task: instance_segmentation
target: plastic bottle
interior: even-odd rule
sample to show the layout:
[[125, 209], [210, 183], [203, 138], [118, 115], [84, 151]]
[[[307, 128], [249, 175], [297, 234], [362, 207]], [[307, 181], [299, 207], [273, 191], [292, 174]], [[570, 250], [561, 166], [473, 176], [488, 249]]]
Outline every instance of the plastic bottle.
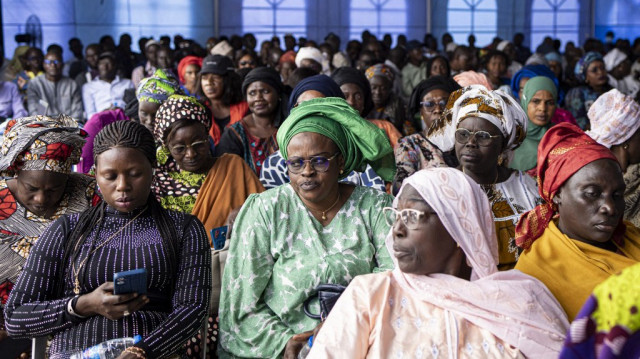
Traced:
[[119, 338], [106, 341], [88, 348], [84, 350], [75, 352], [71, 355], [71, 359], [116, 359], [126, 348], [130, 347], [139, 342], [143, 338], [139, 335], [134, 336], [136, 337]]
[[313, 343], [313, 336], [310, 336], [308, 340], [304, 347], [303, 347], [299, 353], [297, 358], [300, 359], [305, 359], [309, 353], [312, 347]]

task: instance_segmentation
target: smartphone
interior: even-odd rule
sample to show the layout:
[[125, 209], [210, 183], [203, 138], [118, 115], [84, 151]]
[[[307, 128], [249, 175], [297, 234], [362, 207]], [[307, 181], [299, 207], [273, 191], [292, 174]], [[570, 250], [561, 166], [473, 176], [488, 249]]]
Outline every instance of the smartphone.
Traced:
[[213, 244], [215, 250], [220, 250], [224, 248], [227, 237], [228, 227], [226, 226], [221, 226], [223, 227], [218, 227], [211, 230], [211, 236]]
[[147, 294], [147, 272], [145, 268], [138, 269], [122, 272], [115, 273], [113, 278], [114, 286], [114, 294], [126, 294], [130, 293]]

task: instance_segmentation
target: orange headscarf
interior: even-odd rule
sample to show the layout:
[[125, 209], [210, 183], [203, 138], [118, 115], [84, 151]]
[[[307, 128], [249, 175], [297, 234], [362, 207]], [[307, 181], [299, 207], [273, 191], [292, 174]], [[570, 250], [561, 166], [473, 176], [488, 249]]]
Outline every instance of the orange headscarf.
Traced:
[[198, 67], [202, 67], [203, 59], [199, 57], [195, 56], [186, 56], [179, 62], [178, 67], [178, 75], [180, 83], [183, 84], [185, 83], [184, 74], [188, 65], [190, 65], [194, 64], [200, 66]]
[[[557, 211], [557, 207], [552, 202], [553, 198], [562, 185], [574, 174], [587, 164], [600, 159], [610, 159], [617, 162], [616, 158], [609, 149], [598, 143], [586, 134], [578, 127], [569, 123], [561, 123], [550, 128], [543, 137], [538, 148], [537, 170], [538, 176], [537, 181], [539, 194], [545, 203], [522, 215], [516, 227], [516, 244], [523, 249], [528, 249], [535, 240], [540, 237]], [[621, 221], [614, 235], [616, 239], [617, 234], [624, 233], [625, 226]]]

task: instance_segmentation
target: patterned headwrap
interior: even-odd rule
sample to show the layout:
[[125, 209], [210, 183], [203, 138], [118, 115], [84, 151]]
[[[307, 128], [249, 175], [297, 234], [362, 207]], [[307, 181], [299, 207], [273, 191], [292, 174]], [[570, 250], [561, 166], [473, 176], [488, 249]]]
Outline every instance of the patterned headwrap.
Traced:
[[586, 73], [589, 66], [592, 62], [596, 61], [600, 61], [604, 62], [603, 57], [600, 53], [591, 51], [587, 53], [576, 63], [574, 71], [577, 79], [582, 82], [585, 82], [586, 78]]
[[640, 127], [640, 105], [633, 98], [622, 93], [618, 90], [614, 88], [600, 96], [589, 108], [588, 115], [592, 129], [586, 132], [586, 133], [599, 143], [609, 148], [623, 143], [633, 136]]
[[148, 102], [160, 104], [164, 102], [168, 97], [174, 94], [182, 94], [182, 91], [179, 86], [179, 83], [172, 73], [158, 68], [151, 77], [143, 79], [137, 88], [136, 95], [139, 102]]
[[203, 124], [209, 132], [211, 125], [211, 118], [203, 104], [199, 102], [195, 98], [183, 95], [172, 95], [160, 106], [156, 114], [156, 119], [153, 133], [155, 139], [161, 141], [163, 144], [165, 131], [172, 123], [182, 119], [188, 119], [197, 121]]
[[627, 54], [617, 48], [614, 48], [606, 54], [603, 58], [605, 64], [605, 68], [608, 73], [628, 58]]
[[[511, 80], [511, 88], [513, 95], [516, 99], [519, 99], [520, 81], [524, 78], [532, 78], [538, 76], [544, 76], [549, 78], [553, 81], [557, 88], [559, 87], [559, 82], [555, 75], [547, 66], [543, 65], [529, 65], [522, 68], [514, 74]], [[563, 94], [559, 93], [559, 101], [563, 100], [562, 99], [562, 95]]]
[[184, 73], [185, 73], [187, 66], [192, 65], [196, 65], [200, 68], [202, 67], [203, 59], [203, 58], [195, 56], [186, 56], [179, 62], [177, 70], [180, 83], [183, 84], [185, 83]]
[[[550, 128], [540, 142], [538, 149], [537, 171], [538, 175], [537, 181], [539, 194], [545, 203], [522, 215], [516, 227], [516, 244], [523, 249], [528, 249], [536, 239], [540, 237], [557, 211], [557, 208], [552, 201], [556, 193], [569, 178], [587, 164], [600, 159], [608, 159], [617, 161], [611, 151], [591, 138], [575, 125], [567, 123], [561, 123]], [[621, 221], [616, 233], [624, 226]]]
[[7, 125], [0, 151], [0, 171], [3, 176], [14, 176], [18, 170], [43, 170], [67, 174], [71, 173], [71, 167], [79, 162], [82, 149], [87, 132], [79, 128], [77, 122], [67, 115], [60, 115], [55, 118], [39, 115], [11, 120]]
[[444, 114], [435, 121], [429, 130], [426, 137], [445, 153], [454, 149], [455, 141], [455, 133], [460, 122], [469, 117], [478, 117], [488, 121], [499, 129], [506, 140], [505, 152], [509, 152], [518, 147], [525, 137], [527, 128], [527, 116], [518, 103], [510, 96], [500, 91], [490, 91], [486, 87], [478, 85], [472, 85], [451, 93]]
[[312, 99], [302, 103], [291, 111], [291, 113], [278, 130], [277, 139], [282, 156], [286, 159], [288, 158], [287, 147], [292, 138], [297, 134], [304, 132], [311, 132], [318, 133], [332, 140], [340, 150], [345, 162], [343, 177], [347, 177], [352, 170], [363, 172], [368, 163], [380, 177], [387, 181], [391, 181], [395, 175], [396, 169], [393, 150], [385, 133], [369, 121], [365, 120], [342, 98], [329, 97]]
[[381, 76], [388, 79], [392, 84], [395, 77], [393, 70], [389, 66], [382, 64], [376, 64], [366, 69], [365, 75], [369, 81], [375, 76]]

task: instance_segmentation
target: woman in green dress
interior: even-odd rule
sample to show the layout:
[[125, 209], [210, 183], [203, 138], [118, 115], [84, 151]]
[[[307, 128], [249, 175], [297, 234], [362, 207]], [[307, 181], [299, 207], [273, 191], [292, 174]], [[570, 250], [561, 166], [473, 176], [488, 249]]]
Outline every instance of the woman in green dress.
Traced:
[[276, 358], [296, 356], [319, 321], [306, 317], [302, 308], [305, 300], [316, 293], [318, 284], [335, 284], [346, 285], [357, 275], [392, 269], [393, 264], [383, 242], [389, 229], [381, 209], [392, 202], [391, 196], [371, 188], [339, 183], [340, 178], [369, 164], [386, 181], [392, 180], [395, 170], [393, 152], [383, 131], [364, 119], [341, 98], [318, 98], [303, 102], [294, 109], [278, 131], [277, 140], [286, 162], [291, 182], [260, 194], [250, 195], [236, 219], [223, 279], [220, 310], [220, 340], [219, 355], [223, 358], [246, 357]]

